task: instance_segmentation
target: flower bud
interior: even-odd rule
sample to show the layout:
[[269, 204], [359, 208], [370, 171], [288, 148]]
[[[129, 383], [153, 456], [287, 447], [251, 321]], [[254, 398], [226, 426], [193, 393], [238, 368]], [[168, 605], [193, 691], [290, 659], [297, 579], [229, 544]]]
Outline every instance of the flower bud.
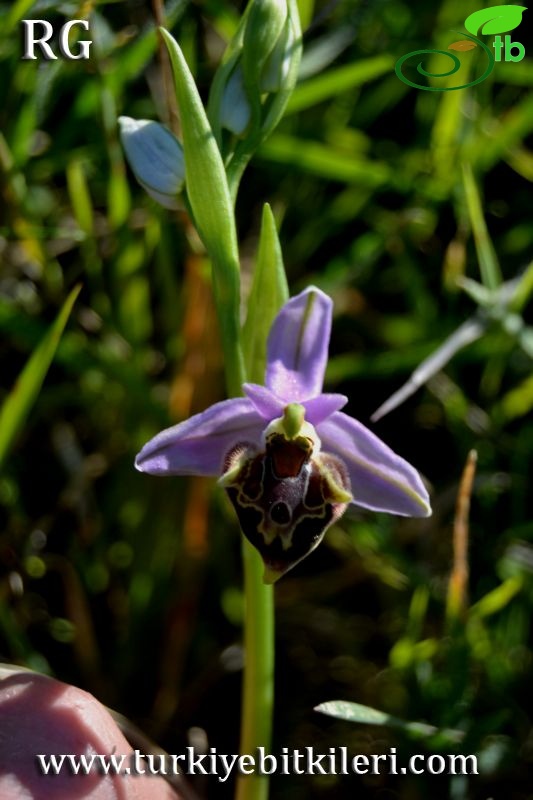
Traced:
[[242, 69], [239, 64], [233, 71], [227, 83], [223, 93], [220, 111], [220, 125], [238, 136], [242, 135], [248, 126], [250, 121], [251, 114], [250, 105], [245, 92]]
[[210, 116], [215, 131], [225, 128], [242, 138], [253, 138], [256, 146], [275, 127], [281, 116], [296, 82], [301, 54], [301, 35], [296, 0], [250, 0], [241, 25], [230, 44], [224, 61], [218, 71], [214, 81], [210, 99]]
[[174, 209], [178, 207], [177, 197], [183, 188], [185, 177], [185, 166], [182, 146], [173, 134], [164, 126], [154, 121], [144, 120], [137, 120], [122, 115], [119, 119], [121, 140], [127, 160], [138, 181], [151, 197], [166, 208]]
[[245, 83], [249, 90], [259, 91], [262, 72], [281, 35], [287, 20], [288, 11], [286, 0], [252, 0], [248, 12], [243, 42], [243, 68]]

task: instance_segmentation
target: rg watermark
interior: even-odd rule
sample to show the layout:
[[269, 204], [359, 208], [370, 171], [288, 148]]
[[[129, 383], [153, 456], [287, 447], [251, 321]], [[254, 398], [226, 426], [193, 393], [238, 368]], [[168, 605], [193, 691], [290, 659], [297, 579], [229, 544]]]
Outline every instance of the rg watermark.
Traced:
[[[79, 40], [75, 41], [76, 51], [72, 50], [69, 38], [72, 31], [78, 27], [89, 34], [90, 30], [89, 21], [84, 19], [72, 19], [60, 26], [57, 41], [53, 39], [55, 33], [53, 24], [49, 20], [37, 19], [27, 19], [21, 21], [23, 38], [23, 60], [36, 60], [40, 58], [49, 61], [62, 57], [67, 60], [76, 60], [89, 59], [92, 40], [88, 39]], [[58, 49], [59, 55], [54, 51], [54, 47]]]

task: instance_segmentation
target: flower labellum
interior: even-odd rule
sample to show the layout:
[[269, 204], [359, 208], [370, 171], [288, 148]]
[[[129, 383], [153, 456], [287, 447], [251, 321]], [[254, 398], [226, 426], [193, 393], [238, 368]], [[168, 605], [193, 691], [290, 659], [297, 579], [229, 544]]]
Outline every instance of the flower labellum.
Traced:
[[315, 548], [320, 542], [327, 528], [340, 517], [352, 499], [349, 477], [342, 462], [334, 456], [319, 453], [320, 444], [312, 424], [304, 422], [305, 408], [298, 404], [290, 404], [284, 408], [283, 417], [271, 422], [266, 429], [264, 451], [260, 452], [253, 446], [238, 445], [227, 455], [225, 472], [218, 482], [225, 488], [238, 516], [242, 531], [263, 557], [265, 568], [265, 582], [271, 583]]
[[166, 208], [174, 209], [178, 208], [177, 198], [183, 188], [185, 177], [185, 166], [182, 146], [173, 134], [164, 126], [157, 122], [148, 120], [136, 120], [130, 117], [122, 116], [119, 120], [121, 141], [128, 161], [138, 181], [151, 197]]
[[431, 512], [427, 492], [416, 470], [360, 423], [339, 410], [348, 402], [344, 395], [322, 393], [331, 325], [332, 299], [313, 286], [286, 302], [275, 319], [268, 338], [265, 385], [244, 384], [245, 396], [220, 402], [184, 422], [161, 432], [143, 447], [135, 462], [138, 470], [156, 475], [202, 474], [218, 476], [235, 509], [244, 534], [259, 551], [265, 564], [265, 583], [272, 583], [319, 545], [327, 528], [342, 515], [350, 503], [374, 510], [406, 516], [428, 516]]

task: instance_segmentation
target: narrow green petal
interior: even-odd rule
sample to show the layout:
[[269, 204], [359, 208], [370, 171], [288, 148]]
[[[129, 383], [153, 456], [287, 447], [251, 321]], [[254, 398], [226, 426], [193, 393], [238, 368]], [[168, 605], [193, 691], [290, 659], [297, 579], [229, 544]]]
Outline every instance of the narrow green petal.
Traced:
[[237, 239], [232, 203], [228, 187], [223, 161], [194, 80], [179, 46], [168, 31], [161, 29], [171, 59], [181, 120], [185, 164], [186, 190], [195, 225], [212, 261], [214, 294], [220, 323], [225, 358], [228, 369], [228, 392], [239, 395], [244, 376], [244, 369], [240, 344], [240, 274]]
[[266, 203], [263, 210], [261, 231], [257, 256], [246, 320], [243, 330], [243, 347], [248, 376], [250, 380], [259, 383], [263, 383], [266, 361], [266, 343], [271, 326], [278, 312], [287, 300], [289, 295], [281, 248], [278, 237], [274, 218], [270, 206]]
[[171, 59], [182, 126], [187, 193], [198, 231], [209, 253], [212, 257], [238, 272], [238, 258], [237, 239], [233, 217], [233, 212], [223, 162], [194, 80], [179, 45], [167, 30], [161, 29]]

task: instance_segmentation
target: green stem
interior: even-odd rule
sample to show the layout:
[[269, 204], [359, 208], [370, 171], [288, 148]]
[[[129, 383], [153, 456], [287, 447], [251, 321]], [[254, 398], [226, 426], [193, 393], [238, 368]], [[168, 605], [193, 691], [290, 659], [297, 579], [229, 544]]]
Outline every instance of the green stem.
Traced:
[[242, 394], [242, 387], [246, 380], [246, 373], [243, 356], [239, 315], [240, 284], [239, 277], [239, 266], [227, 268], [228, 265], [212, 257], [212, 270], [213, 292], [220, 329], [225, 366], [226, 386], [229, 397], [235, 397]]
[[[259, 745], [270, 751], [274, 694], [274, 621], [273, 586], [263, 584], [263, 562], [257, 552], [243, 536], [243, 558], [245, 605], [244, 636], [245, 661], [242, 696], [240, 754], [255, 755]], [[214, 273], [215, 299], [223, 337], [225, 361], [226, 381], [230, 396], [241, 395], [246, 376], [242, 351], [240, 331], [233, 328], [235, 317], [231, 307], [232, 292], [227, 298], [227, 286], [221, 285], [216, 278], [217, 272], [215, 268]], [[269, 779], [266, 775], [240, 775], [237, 782], [236, 800], [267, 800]]]
[[[274, 616], [273, 587], [262, 583], [263, 564], [260, 556], [243, 536], [244, 585], [245, 591], [245, 621], [244, 628], [245, 664], [242, 700], [240, 753], [255, 756], [259, 746], [264, 747], [266, 752], [270, 752], [274, 693]], [[255, 774], [240, 775], [237, 780], [236, 800], [268, 800], [268, 776]]]

